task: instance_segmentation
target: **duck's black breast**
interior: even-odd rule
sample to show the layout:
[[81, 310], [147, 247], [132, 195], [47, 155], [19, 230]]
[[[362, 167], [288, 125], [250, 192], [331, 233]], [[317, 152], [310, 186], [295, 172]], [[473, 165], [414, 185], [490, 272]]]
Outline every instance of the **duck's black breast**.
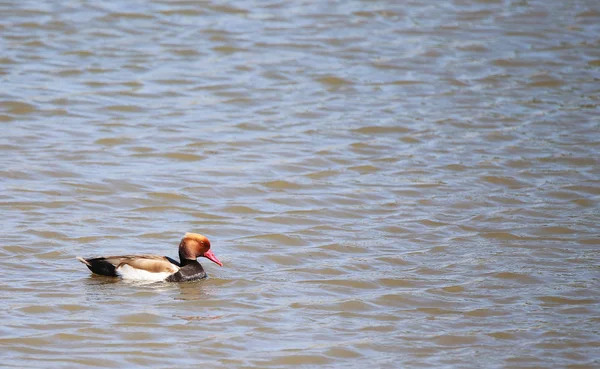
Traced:
[[178, 272], [173, 274], [166, 278], [166, 282], [178, 282], [193, 281], [202, 279], [207, 277], [207, 275], [199, 262], [194, 260], [195, 261], [186, 260], [186, 264], [182, 266]]

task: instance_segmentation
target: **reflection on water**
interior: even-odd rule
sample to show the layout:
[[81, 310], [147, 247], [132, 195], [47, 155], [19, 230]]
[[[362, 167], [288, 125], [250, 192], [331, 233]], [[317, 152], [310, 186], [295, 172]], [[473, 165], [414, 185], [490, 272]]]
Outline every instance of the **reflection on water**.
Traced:
[[[6, 2], [0, 5], [0, 125], [0, 201], [2, 205], [0, 278], [0, 357], [5, 367], [153, 367], [202, 366], [213, 368], [350, 367], [597, 367], [599, 295], [597, 271], [600, 186], [598, 103], [600, 11], [595, 1], [328, 2], [204, 3], [159, 0], [143, 2]], [[224, 267], [203, 263], [210, 278], [190, 284], [134, 283], [92, 275], [74, 256], [143, 253], [176, 256], [180, 236], [189, 231], [207, 234]]]

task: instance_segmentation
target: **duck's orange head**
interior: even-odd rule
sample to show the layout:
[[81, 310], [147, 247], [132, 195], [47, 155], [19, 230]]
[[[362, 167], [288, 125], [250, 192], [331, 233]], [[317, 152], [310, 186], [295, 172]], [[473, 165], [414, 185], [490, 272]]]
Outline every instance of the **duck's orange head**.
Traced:
[[212, 261], [220, 266], [224, 266], [213, 253], [210, 249], [211, 245], [209, 240], [204, 236], [200, 234], [192, 233], [186, 233], [182, 239], [179, 246], [179, 250], [180, 258], [184, 258], [190, 260], [195, 260], [199, 257], [205, 257]]

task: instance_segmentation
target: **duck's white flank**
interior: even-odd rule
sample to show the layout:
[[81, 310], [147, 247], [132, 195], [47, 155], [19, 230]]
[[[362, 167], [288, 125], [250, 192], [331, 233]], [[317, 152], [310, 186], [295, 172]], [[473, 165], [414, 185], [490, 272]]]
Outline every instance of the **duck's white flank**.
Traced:
[[131, 267], [130, 265], [124, 264], [116, 268], [116, 272], [121, 278], [129, 280], [148, 281], [164, 281], [172, 273], [166, 272], [151, 272]]

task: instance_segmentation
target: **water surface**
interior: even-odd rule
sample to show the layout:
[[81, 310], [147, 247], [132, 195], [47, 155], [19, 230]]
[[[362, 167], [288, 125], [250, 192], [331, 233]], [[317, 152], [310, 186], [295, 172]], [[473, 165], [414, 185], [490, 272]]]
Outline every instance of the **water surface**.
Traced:
[[[83, 1], [5, 1], [0, 4], [0, 271], [0, 359], [6, 368], [164, 368], [202, 366], [213, 368], [467, 368], [598, 367], [600, 203], [600, 8], [596, 1], [321, 1], [305, 2]], [[140, 284], [93, 276], [74, 257], [138, 252], [176, 256], [179, 239], [187, 231], [208, 235], [224, 268], [203, 261], [210, 279], [186, 284]]]

